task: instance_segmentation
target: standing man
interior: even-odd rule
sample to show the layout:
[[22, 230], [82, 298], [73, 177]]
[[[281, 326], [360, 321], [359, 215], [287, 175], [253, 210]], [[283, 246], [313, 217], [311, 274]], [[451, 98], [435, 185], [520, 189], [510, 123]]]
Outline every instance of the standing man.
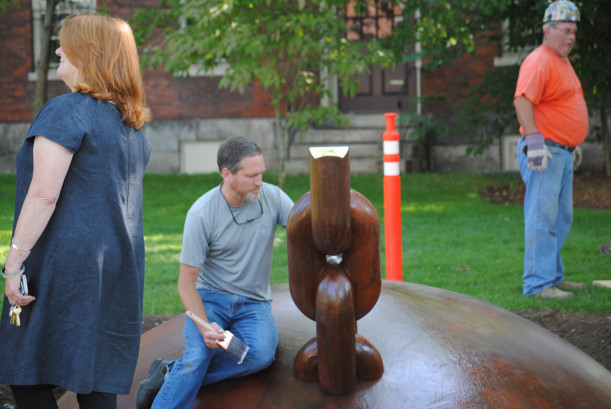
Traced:
[[584, 290], [586, 284], [574, 283], [564, 278], [564, 269], [560, 253], [571, 227], [573, 212], [572, 192], [573, 188], [573, 157], [575, 148], [585, 140], [588, 130], [588, 114], [581, 84], [568, 58], [576, 40], [577, 27], [580, 17], [577, 7], [571, 1], [561, 0], [554, 2], [546, 9], [543, 20], [544, 43], [528, 55], [521, 65], [514, 99], [514, 103], [522, 137], [519, 141], [517, 158], [522, 178], [526, 186], [526, 193], [524, 201], [525, 249], [523, 285], [523, 295], [544, 298], [566, 298], [574, 296], [565, 289]]
[[[277, 224], [285, 227], [294, 202], [278, 187], [262, 182], [265, 165], [260, 148], [248, 138], [234, 137], [223, 142], [219, 147], [217, 160], [223, 181], [220, 186], [208, 191], [193, 204], [186, 217], [178, 283], [178, 292], [184, 307], [210, 323], [216, 331], [204, 330], [187, 317], [184, 330], [185, 348], [183, 358], [170, 362], [157, 359], [152, 364], [149, 377], [140, 384], [136, 398], [138, 409], [150, 408], [163, 409], [191, 407], [201, 386], [211, 384], [229, 378], [252, 374], [269, 366], [273, 362], [278, 340], [278, 332], [271, 310], [271, 293], [270, 280], [274, 236]], [[217, 341], [224, 340], [223, 329], [229, 330], [250, 348], [243, 362], [239, 364], [224, 350], [219, 348]]]

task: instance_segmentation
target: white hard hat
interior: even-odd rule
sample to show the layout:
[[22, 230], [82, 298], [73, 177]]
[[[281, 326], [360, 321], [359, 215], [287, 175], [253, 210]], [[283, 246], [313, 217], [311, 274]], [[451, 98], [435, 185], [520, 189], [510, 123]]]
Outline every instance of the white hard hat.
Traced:
[[548, 6], [544, 14], [543, 23], [554, 22], [580, 22], [580, 14], [578, 9], [576, 5], [570, 1], [564, 0], [558, 0], [560, 1], [555, 1]]

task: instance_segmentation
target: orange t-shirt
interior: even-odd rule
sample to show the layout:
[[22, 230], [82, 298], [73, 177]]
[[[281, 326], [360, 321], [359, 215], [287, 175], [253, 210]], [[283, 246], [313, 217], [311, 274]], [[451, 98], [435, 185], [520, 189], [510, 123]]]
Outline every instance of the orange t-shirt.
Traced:
[[[521, 65], [514, 99], [522, 95], [533, 103], [535, 123], [540, 133], [542, 133], [545, 139], [550, 139], [562, 145], [578, 146], [585, 140], [588, 130], [588, 114], [583, 92], [580, 82], [569, 60], [564, 60], [545, 45], [541, 45], [527, 56]], [[519, 132], [524, 133], [521, 127]]]

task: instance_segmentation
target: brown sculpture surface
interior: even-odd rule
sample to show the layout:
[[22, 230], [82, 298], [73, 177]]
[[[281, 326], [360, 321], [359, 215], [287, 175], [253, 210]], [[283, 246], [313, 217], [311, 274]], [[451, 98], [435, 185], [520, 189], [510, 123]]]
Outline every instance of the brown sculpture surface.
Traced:
[[[355, 191], [349, 191], [349, 201], [337, 198], [336, 204], [343, 211], [318, 209], [349, 185], [349, 179], [341, 179], [333, 186], [312, 184], [312, 191], [296, 203], [288, 230], [290, 282], [272, 287], [272, 312], [279, 328], [279, 344], [274, 363], [264, 371], [244, 377], [227, 380], [201, 388], [191, 409], [215, 408], [232, 409], [363, 409], [446, 408], [459, 409], [486, 408], [611, 408], [611, 373], [584, 353], [533, 323], [517, 315], [476, 299], [441, 289], [411, 283], [379, 280], [379, 228], [376, 214], [368, 200]], [[143, 335], [138, 363], [130, 395], [118, 397], [118, 409], [135, 409], [135, 396], [138, 385], [148, 374], [148, 369], [155, 358], [175, 359], [181, 356], [184, 345], [183, 331], [185, 318], [182, 314]], [[325, 162], [319, 162], [321, 168], [314, 171], [322, 182], [340, 171], [346, 163], [335, 163], [336, 171]], [[67, 393], [59, 401], [60, 409], [78, 409], [74, 393]]]
[[[257, 374], [225, 381], [202, 388], [192, 409], [216, 408], [231, 409], [365, 409], [446, 408], [450, 409], [495, 408], [611, 408], [611, 373], [584, 353], [537, 325], [515, 314], [467, 296], [431, 287], [403, 282], [383, 281], [380, 297], [373, 310], [359, 321], [359, 329], [379, 351], [384, 361], [384, 374], [380, 379], [369, 382], [357, 382], [354, 392], [338, 396], [326, 394], [317, 383], [300, 381], [293, 374], [294, 358], [305, 342], [316, 336], [316, 324], [297, 309], [291, 297], [288, 284], [274, 286], [272, 309], [279, 328], [279, 345], [274, 363], [267, 369]], [[155, 358], [173, 359], [181, 356], [184, 345], [183, 330], [185, 316], [182, 314], [143, 335], [140, 354], [130, 396], [119, 396], [118, 409], [135, 409], [135, 393], [138, 385], [148, 374], [148, 368]], [[60, 399], [60, 409], [78, 409], [75, 396], [69, 393]]]
[[362, 336], [357, 334], [357, 321], [369, 312], [378, 300], [381, 284], [379, 245], [379, 221], [374, 207], [365, 197], [350, 188], [350, 169], [347, 148], [339, 154], [332, 149], [324, 153], [312, 152], [310, 158], [310, 179], [311, 191], [298, 200], [290, 214], [287, 229], [287, 241], [290, 290], [296, 305], [306, 316], [316, 322], [316, 338], [307, 342], [295, 358], [294, 374], [299, 379], [310, 382], [317, 380], [326, 393], [339, 395], [353, 391], [358, 377], [364, 373], [366, 381], [376, 379], [383, 375], [383, 363], [378, 351]]

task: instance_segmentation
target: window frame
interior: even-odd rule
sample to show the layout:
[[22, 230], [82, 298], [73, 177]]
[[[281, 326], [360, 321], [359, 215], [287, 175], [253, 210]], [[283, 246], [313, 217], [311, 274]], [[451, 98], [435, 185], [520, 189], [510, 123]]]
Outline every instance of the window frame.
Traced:
[[523, 47], [519, 47], [512, 51], [509, 46], [510, 42], [510, 35], [512, 28], [511, 19], [507, 18], [502, 21], [500, 30], [501, 32], [501, 40], [499, 46], [499, 56], [494, 58], [494, 67], [502, 67], [520, 64], [526, 57], [531, 52], [540, 45], [540, 42], [534, 42]]
[[[28, 73], [28, 81], [36, 81], [38, 76], [37, 71], [41, 46], [41, 37], [43, 29], [44, 18], [46, 10], [46, 0], [31, 0], [32, 14], [32, 71]], [[55, 28], [59, 24], [64, 17], [75, 12], [80, 12], [90, 14], [96, 13], [97, 0], [58, 0], [56, 4], [54, 22]], [[47, 78], [50, 80], [59, 80], [55, 69], [60, 64], [54, 60], [55, 48], [51, 45]], [[57, 34], [53, 33], [51, 37], [51, 41], [57, 43]]]

